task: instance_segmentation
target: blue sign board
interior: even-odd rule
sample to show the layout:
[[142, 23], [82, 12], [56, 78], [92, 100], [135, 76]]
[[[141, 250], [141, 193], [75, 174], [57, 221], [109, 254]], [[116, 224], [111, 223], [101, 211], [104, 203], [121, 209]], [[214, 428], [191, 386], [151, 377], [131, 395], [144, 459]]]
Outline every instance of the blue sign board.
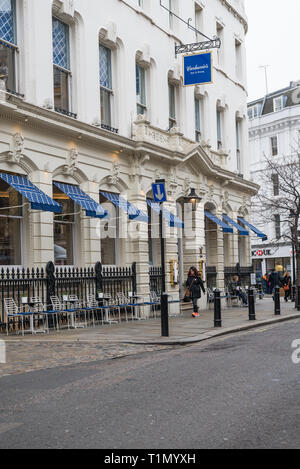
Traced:
[[165, 202], [167, 201], [167, 197], [166, 192], [165, 183], [156, 183], [152, 185], [153, 192], [154, 202], [158, 202], [160, 203]]
[[213, 79], [213, 64], [212, 51], [193, 55], [189, 55], [183, 56], [184, 83], [184, 86], [188, 86], [204, 84], [208, 84], [212, 83]]

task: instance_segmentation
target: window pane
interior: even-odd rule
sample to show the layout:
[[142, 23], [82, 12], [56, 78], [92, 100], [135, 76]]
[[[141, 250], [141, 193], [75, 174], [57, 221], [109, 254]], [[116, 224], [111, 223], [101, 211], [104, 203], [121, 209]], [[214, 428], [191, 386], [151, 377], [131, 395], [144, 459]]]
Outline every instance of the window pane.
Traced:
[[75, 205], [73, 201], [55, 186], [53, 186], [53, 199], [57, 201], [62, 207], [62, 215], [59, 216], [55, 216], [54, 227], [54, 253], [55, 263], [58, 265], [74, 265], [73, 241], [74, 237]]
[[169, 117], [172, 119], [176, 119], [176, 114], [175, 95], [175, 86], [169, 84]]
[[54, 222], [54, 256], [56, 265], [73, 265], [74, 262], [73, 257], [73, 224], [68, 224], [58, 223]]
[[53, 63], [58, 66], [69, 70], [70, 65], [69, 62], [69, 26], [62, 22], [56, 18], [53, 18]]
[[56, 108], [60, 108], [65, 110], [68, 111], [69, 109], [68, 82], [68, 74], [59, 69], [55, 67], [54, 68], [54, 104]]
[[15, 74], [14, 57], [15, 53], [14, 49], [13, 49], [2, 44], [0, 44], [0, 80], [3, 80], [5, 82], [6, 88], [15, 91]]
[[6, 41], [11, 43], [15, 43], [15, 39], [14, 16], [14, 1], [10, 0], [0, 0], [0, 37]]
[[106, 125], [111, 126], [111, 106], [110, 99], [111, 101], [111, 96], [110, 92], [104, 89], [101, 89], [101, 119], [102, 123]]
[[[22, 209], [20, 206], [22, 205], [22, 198], [21, 194], [14, 189], [1, 179], [0, 180], [0, 209], [1, 207], [0, 215], [18, 216], [21, 217], [22, 215]], [[20, 208], [11, 208], [13, 207], [18, 207]], [[2, 217], [0, 220], [0, 225], [1, 223]]]
[[0, 265], [21, 265], [21, 219], [17, 219], [6, 217], [0, 217]]
[[111, 59], [111, 50], [101, 45], [99, 47], [100, 65], [99, 63], [100, 71], [100, 85], [107, 88], [112, 89], [112, 80]]
[[104, 219], [101, 223], [101, 260], [102, 264], [107, 265], [116, 265], [117, 261], [117, 238], [119, 238], [119, 209], [116, 207], [101, 194], [100, 195], [100, 204], [108, 211], [110, 219], [106, 222]]
[[146, 105], [146, 96], [145, 77], [145, 69], [137, 65], [136, 68], [136, 88], [137, 102], [141, 104]]

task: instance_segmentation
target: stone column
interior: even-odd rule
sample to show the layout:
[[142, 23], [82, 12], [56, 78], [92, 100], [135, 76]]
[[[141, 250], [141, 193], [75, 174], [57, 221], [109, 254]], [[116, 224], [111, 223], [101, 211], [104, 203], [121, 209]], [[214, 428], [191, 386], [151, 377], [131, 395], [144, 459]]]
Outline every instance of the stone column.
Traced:
[[[192, 209], [192, 204], [185, 204], [185, 223], [183, 247], [184, 269], [186, 277], [191, 266], [195, 266], [200, 271], [200, 263], [204, 263], [201, 266], [203, 270], [203, 280], [206, 280], [205, 273], [205, 228], [204, 207], [204, 203], [200, 202], [197, 206], [195, 213]], [[199, 303], [201, 309], [206, 309], [206, 298], [203, 294], [201, 300]]]
[[[149, 257], [148, 234], [148, 222], [138, 221], [129, 221], [127, 225], [127, 238], [125, 244], [127, 249], [126, 258], [126, 264], [129, 266], [136, 262], [136, 281], [137, 279], [136, 293], [145, 299], [149, 299], [150, 288], [149, 281]], [[131, 193], [130, 202], [145, 214], [147, 214], [147, 204], [144, 195], [137, 191]], [[145, 313], [148, 313], [145, 308]]]
[[[216, 258], [217, 264], [216, 262], [217, 272], [217, 288], [223, 290], [225, 285], [224, 284], [224, 235], [223, 230], [221, 227], [217, 226], [216, 235], [216, 245], [217, 253]], [[222, 210], [219, 210], [216, 215], [218, 218], [222, 220]]]
[[[101, 220], [96, 218], [87, 217], [84, 210], [83, 210], [81, 214], [80, 231], [80, 239], [81, 253], [79, 257], [80, 259], [80, 267], [94, 267], [96, 263], [101, 260], [101, 245], [100, 232], [101, 234], [100, 226]], [[85, 193], [98, 203], [99, 203], [99, 187], [97, 183], [93, 182], [88, 182], [81, 188]]]
[[[47, 263], [50, 261], [54, 262], [54, 241], [53, 224], [54, 216], [52, 212], [48, 212], [31, 210], [29, 206], [27, 210], [28, 215], [27, 238], [27, 243], [26, 256], [26, 267], [45, 268]], [[49, 172], [41, 171], [36, 171], [30, 175], [30, 181], [51, 198], [53, 197], [52, 184], [52, 176]]]
[[[166, 285], [166, 293], [171, 296], [170, 300], [179, 301], [179, 284], [172, 284], [171, 279], [171, 261], [176, 262], [178, 267], [178, 237], [180, 234], [179, 232], [180, 228], [171, 227], [167, 220], [163, 216], [163, 231], [165, 239], [165, 263]], [[170, 201], [163, 204], [164, 208], [176, 216], [177, 212], [176, 203]], [[170, 306], [170, 314], [180, 314], [180, 304], [174, 304]]]

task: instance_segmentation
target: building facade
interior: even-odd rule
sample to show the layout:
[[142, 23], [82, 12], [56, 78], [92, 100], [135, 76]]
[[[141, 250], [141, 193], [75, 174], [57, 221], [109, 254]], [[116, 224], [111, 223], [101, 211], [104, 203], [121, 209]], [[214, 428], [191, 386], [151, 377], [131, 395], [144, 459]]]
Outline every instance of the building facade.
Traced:
[[[259, 183], [261, 171], [263, 170], [265, 163], [264, 155], [271, 157], [279, 163], [283, 155], [290, 155], [299, 147], [300, 139], [300, 102], [299, 98], [300, 86], [300, 81], [293, 82], [287, 87], [272, 93], [248, 104], [249, 130], [249, 147], [250, 169], [252, 178]], [[282, 266], [293, 275], [293, 250], [291, 244], [287, 244], [282, 238], [284, 221], [275, 213], [273, 223], [264, 222], [258, 214], [253, 213], [252, 217], [254, 224], [264, 232], [268, 238], [267, 242], [257, 242], [257, 238], [252, 240], [252, 258], [257, 272], [260, 276], [268, 273], [278, 265]], [[274, 175], [272, 182], [272, 187], [266, 188], [275, 197], [280, 197], [280, 192], [278, 176]]]
[[[249, 222], [251, 198], [259, 188], [249, 180], [245, 43], [247, 24], [243, 0], [174, 0], [161, 2], [171, 11], [162, 8], [160, 0], [70, 0], [0, 0], [0, 170], [1, 200], [0, 223], [0, 265], [9, 268], [14, 266], [41, 267], [51, 260], [57, 265], [89, 267], [100, 261], [105, 265], [127, 266], [137, 262], [137, 291], [145, 296], [149, 294], [149, 266], [160, 266], [160, 249], [157, 214], [152, 202], [152, 183], [158, 179], [166, 179], [168, 199], [165, 209], [167, 291], [178, 299], [189, 265], [200, 267], [209, 285], [224, 288], [225, 274], [238, 265], [247, 268], [251, 264], [249, 234], [244, 226], [225, 223], [223, 214], [237, 224], [239, 217]], [[214, 51], [214, 84], [183, 88], [182, 56], [175, 56], [175, 45], [197, 42], [204, 39], [177, 18], [193, 18], [196, 28], [208, 36], [221, 38], [222, 48]], [[193, 188], [202, 200], [197, 206], [184, 206], [185, 198]], [[36, 191], [39, 203], [34, 204], [27, 194]], [[53, 201], [45, 205], [40, 201], [45, 194]]]

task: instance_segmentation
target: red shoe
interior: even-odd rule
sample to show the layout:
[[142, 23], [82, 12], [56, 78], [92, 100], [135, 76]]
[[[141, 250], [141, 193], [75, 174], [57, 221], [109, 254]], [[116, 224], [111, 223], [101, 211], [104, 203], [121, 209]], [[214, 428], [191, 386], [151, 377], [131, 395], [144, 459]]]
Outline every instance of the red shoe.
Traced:
[[192, 316], [195, 318], [199, 317], [199, 313], [194, 313], [196, 312], [192, 313]]

